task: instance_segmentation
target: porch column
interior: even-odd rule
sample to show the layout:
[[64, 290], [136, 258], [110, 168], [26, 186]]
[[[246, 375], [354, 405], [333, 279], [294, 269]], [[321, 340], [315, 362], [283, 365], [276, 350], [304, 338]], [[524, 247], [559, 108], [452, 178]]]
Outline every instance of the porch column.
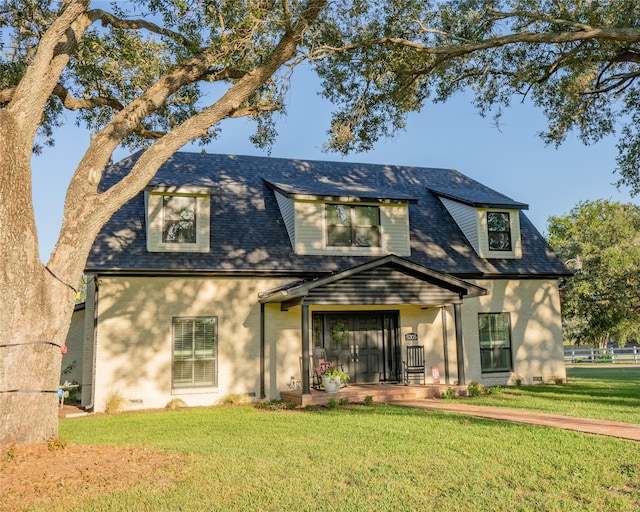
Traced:
[[462, 323], [461, 304], [457, 302], [454, 306], [454, 319], [456, 335], [457, 368], [458, 376], [458, 385], [465, 385], [466, 383], [464, 368], [464, 351], [463, 340]]
[[301, 321], [302, 337], [301, 335], [302, 343], [302, 394], [310, 394], [311, 390], [310, 391], [309, 372], [310, 371], [309, 364], [310, 357], [309, 346], [309, 306], [304, 304], [302, 306], [302, 317]]
[[448, 341], [447, 320], [446, 307], [442, 306], [440, 310], [441, 312], [443, 332], [443, 345], [445, 384], [450, 384], [450, 364], [448, 350]]

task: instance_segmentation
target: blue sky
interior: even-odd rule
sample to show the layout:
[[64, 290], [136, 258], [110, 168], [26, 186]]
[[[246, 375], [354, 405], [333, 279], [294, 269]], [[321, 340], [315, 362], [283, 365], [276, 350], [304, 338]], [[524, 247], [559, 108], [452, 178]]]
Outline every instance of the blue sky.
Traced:
[[[317, 95], [317, 83], [306, 72], [295, 73], [287, 105], [288, 115], [278, 123], [279, 137], [271, 152], [272, 157], [325, 160], [336, 160], [431, 167], [453, 168], [517, 201], [529, 204], [529, 209], [525, 213], [542, 234], [546, 234], [547, 217], [567, 214], [579, 201], [601, 199], [638, 203], [638, 198], [631, 198], [626, 190], [619, 190], [612, 184], [618, 179], [614, 172], [616, 151], [614, 138], [609, 138], [591, 146], [585, 146], [573, 136], [557, 149], [544, 144], [536, 134], [546, 128], [545, 119], [541, 112], [526, 104], [517, 103], [505, 112], [500, 129], [494, 126], [491, 119], [482, 119], [471, 104], [470, 98], [460, 95], [444, 104], [427, 104], [420, 113], [410, 116], [406, 131], [398, 133], [392, 140], [381, 140], [373, 151], [342, 156], [322, 152], [330, 117], [331, 105]], [[33, 191], [41, 257], [45, 263], [56, 242], [61, 223], [63, 202], [69, 180], [89, 141], [89, 133], [73, 125], [70, 117], [58, 136], [56, 146], [33, 158]], [[249, 142], [248, 138], [254, 128], [246, 119], [234, 119], [223, 122], [221, 136], [205, 149], [209, 153], [267, 155]], [[129, 153], [120, 150], [113, 158], [117, 161]], [[192, 146], [182, 150], [201, 151], [200, 147]]]

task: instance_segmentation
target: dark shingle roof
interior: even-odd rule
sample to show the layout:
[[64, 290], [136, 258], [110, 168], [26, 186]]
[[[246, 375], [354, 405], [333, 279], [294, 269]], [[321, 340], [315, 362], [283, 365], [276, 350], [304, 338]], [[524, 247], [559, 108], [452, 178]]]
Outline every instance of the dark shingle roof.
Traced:
[[[475, 205], [487, 205], [521, 209], [526, 207], [454, 170], [445, 169], [228, 155], [215, 155], [179, 152], [168, 160], [149, 183], [149, 187], [186, 185], [211, 189], [211, 251], [207, 253], [153, 253], [146, 250], [144, 195], [140, 193], [116, 212], [96, 239], [87, 264], [87, 270], [146, 272], [270, 272], [305, 276], [340, 271], [373, 259], [369, 257], [325, 256], [302, 256], [294, 253], [272, 189], [279, 189], [292, 196], [336, 197], [343, 196], [377, 199], [388, 198], [410, 202], [411, 254], [406, 259], [434, 270], [464, 277], [495, 275], [532, 277], [566, 275], [566, 269], [525, 215], [520, 212], [523, 255], [521, 259], [483, 259], [477, 256], [437, 196], [441, 195]], [[138, 157], [134, 155], [111, 166], [105, 174], [101, 187], [109, 187], [128, 172]]]

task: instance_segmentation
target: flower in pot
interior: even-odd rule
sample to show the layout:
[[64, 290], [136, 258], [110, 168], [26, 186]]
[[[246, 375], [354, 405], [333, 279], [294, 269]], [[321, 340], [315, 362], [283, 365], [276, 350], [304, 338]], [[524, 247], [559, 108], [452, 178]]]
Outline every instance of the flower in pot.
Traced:
[[325, 391], [329, 393], [334, 393], [338, 392], [343, 382], [349, 379], [349, 376], [337, 367], [335, 365], [331, 364], [324, 369], [321, 373], [323, 384]]

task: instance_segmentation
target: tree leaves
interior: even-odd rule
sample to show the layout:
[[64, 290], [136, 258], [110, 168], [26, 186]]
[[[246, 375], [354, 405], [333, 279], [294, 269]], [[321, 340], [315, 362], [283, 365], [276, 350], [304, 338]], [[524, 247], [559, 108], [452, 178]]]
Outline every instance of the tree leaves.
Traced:
[[640, 336], [640, 207], [630, 204], [623, 204], [604, 200], [580, 202], [567, 216], [549, 218], [549, 243], [571, 267], [575, 259], [579, 257], [583, 267], [575, 270], [574, 277], [568, 280], [562, 291], [562, 315], [567, 327], [564, 332], [577, 343], [606, 343], [611, 337], [622, 344], [631, 337]]

